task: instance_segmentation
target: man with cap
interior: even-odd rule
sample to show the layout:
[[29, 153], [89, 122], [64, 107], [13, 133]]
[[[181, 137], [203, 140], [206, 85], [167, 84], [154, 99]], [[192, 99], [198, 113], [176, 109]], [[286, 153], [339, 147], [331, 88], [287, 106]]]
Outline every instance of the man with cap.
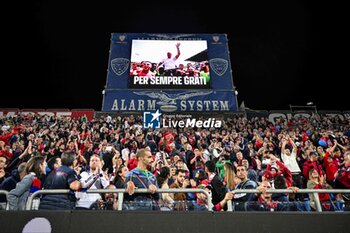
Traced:
[[266, 170], [265, 170], [262, 175], [262, 181], [272, 182], [273, 180], [273, 176], [271, 172], [272, 171]]
[[293, 185], [292, 173], [291, 172], [283, 163], [276, 159], [278, 158], [272, 154], [269, 155], [270, 160], [270, 164], [267, 166], [266, 170], [271, 172], [273, 178], [274, 178], [278, 175], [282, 175], [285, 180], [287, 185], [287, 187], [292, 187]]

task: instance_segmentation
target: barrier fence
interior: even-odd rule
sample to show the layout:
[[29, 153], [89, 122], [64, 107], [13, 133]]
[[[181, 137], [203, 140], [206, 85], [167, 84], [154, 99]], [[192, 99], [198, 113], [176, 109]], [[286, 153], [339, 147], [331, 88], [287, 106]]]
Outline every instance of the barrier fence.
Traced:
[[[0, 195], [5, 195], [6, 199], [7, 201], [8, 199], [8, 194], [9, 192], [5, 190], [0, 190]], [[0, 203], [0, 210], [3, 209], [8, 209], [8, 203]]]
[[[208, 192], [202, 189], [195, 189], [189, 188], [187, 189], [159, 189], [158, 188], [157, 193], [203, 193], [206, 195], [209, 205], [208, 203], [208, 208], [211, 209], [213, 207], [211, 203], [211, 197]], [[53, 189], [51, 190], [39, 190], [33, 193], [28, 199], [26, 205], [26, 210], [31, 210], [32, 208], [33, 200], [38, 196], [41, 194], [66, 194], [70, 192], [70, 190], [62, 189]], [[124, 197], [124, 193], [128, 192], [124, 189], [94, 189], [92, 190], [88, 190], [85, 192], [90, 193], [118, 193], [118, 211], [121, 211]], [[136, 189], [134, 193], [149, 193], [151, 192], [147, 189]]]
[[[310, 193], [313, 195], [316, 207], [317, 212], [322, 212], [321, 202], [320, 202], [318, 194], [321, 193], [340, 193], [344, 194], [346, 193], [350, 193], [350, 189], [300, 189], [296, 192], [289, 189], [268, 189], [265, 193]], [[208, 202], [208, 208], [210, 211], [213, 207], [211, 203], [211, 198], [210, 194], [206, 191], [202, 189], [194, 189], [189, 188], [185, 189], [159, 189], [155, 192], [160, 193], [203, 193], [206, 195]], [[28, 199], [26, 205], [26, 210], [31, 210], [32, 208], [33, 200], [37, 197], [42, 194], [66, 194], [70, 192], [70, 190], [62, 189], [55, 189], [53, 190], [39, 190], [33, 193]], [[118, 193], [118, 211], [121, 211], [124, 197], [124, 195], [127, 191], [124, 189], [95, 189], [91, 190], [87, 190], [87, 193]], [[257, 193], [255, 194], [262, 193], [258, 190], [254, 189], [247, 189], [245, 190], [234, 190], [234, 194], [247, 193]], [[233, 209], [232, 201], [227, 201], [227, 211], [231, 212], [235, 209]], [[149, 189], [136, 189], [134, 193], [150, 193]]]
[[[318, 193], [350, 193], [350, 189], [345, 189], [347, 190], [341, 189], [300, 189], [296, 192], [292, 190], [288, 189], [269, 189], [265, 192], [267, 193], [310, 193], [313, 195], [315, 202], [317, 212], [322, 212], [321, 202], [320, 201]], [[258, 190], [254, 189], [249, 190], [245, 189], [247, 190], [234, 190], [235, 195], [236, 194], [243, 193], [262, 193]], [[233, 211], [232, 202], [233, 201], [228, 201], [227, 206], [228, 204], [228, 211]]]
[[6, 200], [9, 192], [5, 190], [0, 190], [0, 194], [2, 194], [6, 196]]

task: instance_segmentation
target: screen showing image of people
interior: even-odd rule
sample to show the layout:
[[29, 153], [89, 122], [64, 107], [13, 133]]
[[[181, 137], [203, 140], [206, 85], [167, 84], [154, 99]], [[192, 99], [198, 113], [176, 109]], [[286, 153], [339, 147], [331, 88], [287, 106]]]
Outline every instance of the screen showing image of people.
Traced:
[[208, 49], [206, 40], [181, 41], [171, 40], [132, 40], [131, 57], [129, 88], [148, 89], [185, 89], [189, 88], [206, 89], [210, 89], [210, 77], [208, 57]]

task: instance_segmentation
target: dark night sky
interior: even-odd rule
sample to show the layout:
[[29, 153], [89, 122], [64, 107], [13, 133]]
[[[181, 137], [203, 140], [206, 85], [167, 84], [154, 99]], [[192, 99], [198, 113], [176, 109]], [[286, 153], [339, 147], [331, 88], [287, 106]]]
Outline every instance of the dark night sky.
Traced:
[[102, 91], [106, 82], [111, 32], [195, 33], [224, 33], [228, 34], [233, 79], [239, 93], [238, 102], [244, 101], [246, 106], [252, 109], [289, 109], [289, 104], [301, 105], [312, 100], [320, 110], [349, 110], [348, 88], [344, 83], [348, 77], [342, 54], [345, 53], [345, 35], [348, 30], [343, 12], [344, 7], [335, 3], [307, 3], [307, 1], [244, 1], [232, 2], [232, 8], [213, 0], [211, 4], [184, 2], [159, 2], [147, 1], [147, 4], [128, 1], [94, 1], [72, 1], [64, 5], [61, 1], [33, 1], [24, 5], [17, 4], [9, 9], [10, 13], [3, 30], [8, 33], [2, 33], [3, 41], [2, 83], [3, 95], [0, 108], [92, 108], [100, 111], [102, 103]]

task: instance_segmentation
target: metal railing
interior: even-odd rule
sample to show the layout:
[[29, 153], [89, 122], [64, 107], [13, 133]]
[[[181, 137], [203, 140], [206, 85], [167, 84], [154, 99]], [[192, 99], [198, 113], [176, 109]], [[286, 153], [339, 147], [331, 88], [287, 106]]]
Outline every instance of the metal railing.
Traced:
[[[316, 207], [317, 212], [322, 212], [322, 208], [321, 203], [319, 199], [318, 193], [350, 193], [350, 189], [300, 189], [296, 192], [292, 190], [288, 189], [269, 189], [265, 192], [269, 193], [310, 193], [313, 195]], [[155, 192], [160, 193], [203, 193], [206, 195], [208, 202], [208, 209], [212, 210], [213, 206], [211, 201], [211, 197], [208, 192], [202, 189], [196, 189], [188, 188], [186, 189], [159, 189]], [[50, 190], [39, 190], [32, 194], [28, 199], [26, 205], [26, 210], [31, 210], [34, 197], [35, 198], [41, 194], [66, 194], [70, 192], [70, 190], [62, 189], [54, 189]], [[127, 191], [124, 189], [93, 189], [85, 191], [88, 193], [118, 193], [118, 210], [122, 210], [122, 206], [124, 197], [124, 195]], [[236, 194], [245, 193], [256, 193], [254, 194], [262, 193], [258, 190], [254, 189], [242, 189], [238, 190], [232, 191]], [[135, 193], [150, 193], [149, 189], [135, 189]], [[232, 201], [227, 201], [227, 211], [233, 211], [232, 205]]]
[[0, 190], [0, 194], [3, 195], [7, 196], [6, 197], [6, 201], [7, 199], [6, 204], [6, 206], [4, 203], [4, 206], [0, 208], [3, 208], [7, 210], [8, 208], [8, 193], [10, 193], [6, 190]]
[[[317, 212], [322, 212], [322, 208], [318, 193], [350, 193], [350, 189], [300, 189], [296, 192], [290, 189], [269, 189], [265, 191], [267, 192], [265, 193], [296, 193], [294, 194], [301, 193], [312, 193], [315, 203]], [[258, 193], [262, 193], [258, 190], [254, 189], [241, 189], [239, 190], [234, 190], [232, 191], [236, 194], [245, 193], [253, 193], [257, 194]], [[227, 202], [227, 211], [233, 211], [232, 202], [231, 200]]]
[[26, 204], [26, 210], [30, 210], [32, 209], [32, 205], [34, 198], [41, 194], [49, 194], [47, 195], [54, 194], [67, 194], [71, 192], [71, 190], [67, 189], [42, 189], [44, 190], [39, 190], [33, 193], [28, 198]]
[[[185, 189], [157, 189], [156, 193], [203, 193], [206, 195], [208, 202], [208, 208], [210, 211], [213, 207], [211, 199], [211, 197], [208, 192], [202, 189], [196, 189], [189, 188]], [[70, 192], [70, 190], [62, 189], [52, 189], [50, 190], [39, 190], [35, 192], [29, 197], [28, 198], [26, 205], [26, 210], [30, 210], [32, 209], [32, 205], [34, 198], [35, 198], [42, 194], [50, 195], [51, 194], [66, 194]], [[121, 211], [124, 197], [124, 193], [127, 193], [126, 189], [90, 189], [92, 190], [87, 190], [86, 193], [118, 193], [118, 210]], [[149, 189], [135, 189], [135, 193], [150, 193]]]
[[2, 194], [6, 196], [6, 200], [8, 196], [8, 194], [9, 192], [6, 190], [0, 190], [0, 194]]

